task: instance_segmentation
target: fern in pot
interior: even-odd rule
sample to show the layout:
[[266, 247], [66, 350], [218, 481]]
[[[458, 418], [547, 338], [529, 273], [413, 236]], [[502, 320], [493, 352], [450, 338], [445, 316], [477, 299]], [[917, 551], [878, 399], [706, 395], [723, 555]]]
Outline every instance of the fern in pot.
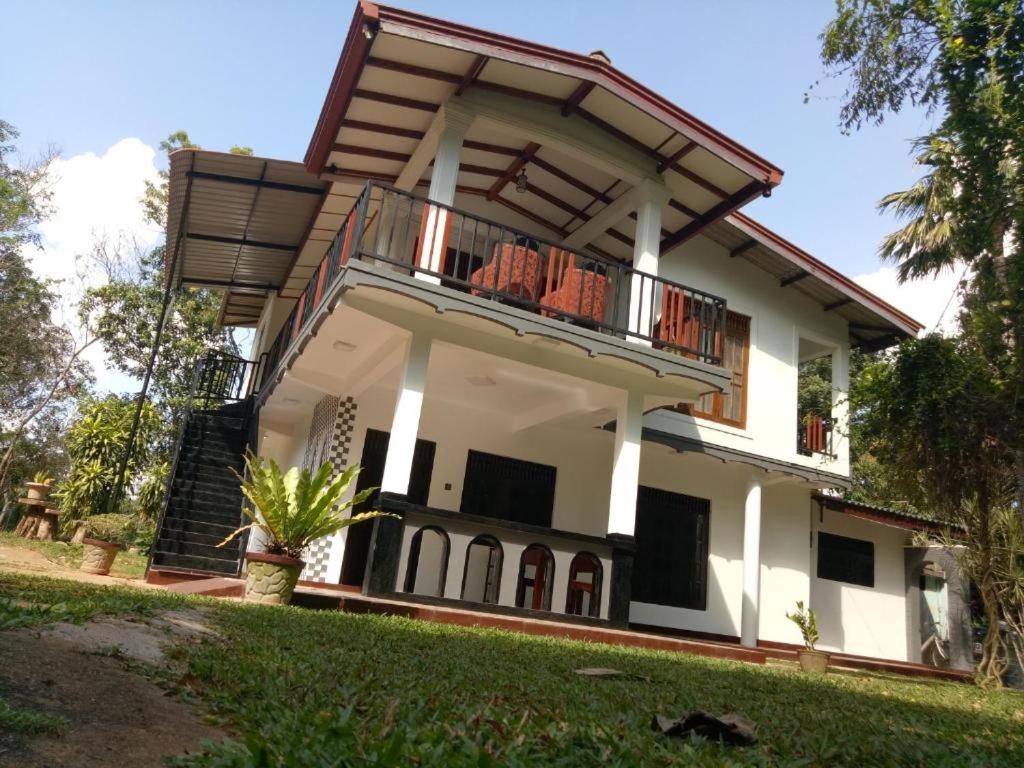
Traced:
[[815, 645], [820, 638], [817, 625], [815, 612], [809, 608], [805, 609], [803, 601], [797, 601], [795, 613], [787, 613], [786, 617], [797, 625], [800, 630], [805, 647], [797, 651], [800, 665], [804, 672], [821, 673], [826, 672], [829, 664], [830, 654], [816, 649]]
[[245, 531], [257, 528], [263, 535], [265, 552], [247, 552], [245, 599], [262, 603], [288, 604], [304, 564], [301, 558], [306, 547], [315, 540], [331, 535], [349, 526], [390, 514], [374, 511], [348, 516], [349, 509], [369, 498], [376, 489], [366, 489], [347, 501], [342, 500], [361, 469], [355, 465], [332, 477], [331, 462], [324, 462], [315, 473], [310, 469], [293, 467], [284, 473], [274, 460], [263, 461], [250, 452], [245, 456], [249, 479], [239, 476], [242, 492], [252, 505], [243, 510], [251, 522], [239, 528], [217, 546], [223, 546]]

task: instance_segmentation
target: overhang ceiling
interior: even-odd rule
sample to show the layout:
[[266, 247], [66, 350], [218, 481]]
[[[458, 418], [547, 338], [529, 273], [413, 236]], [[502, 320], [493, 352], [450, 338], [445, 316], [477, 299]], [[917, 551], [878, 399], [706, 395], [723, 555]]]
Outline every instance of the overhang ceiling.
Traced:
[[320, 207], [327, 184], [310, 175], [300, 163], [185, 148], [170, 155], [167, 244], [166, 257], [174, 283], [225, 291], [221, 320], [225, 325], [252, 326], [258, 320], [268, 293], [278, 291], [285, 282], [312, 219]]

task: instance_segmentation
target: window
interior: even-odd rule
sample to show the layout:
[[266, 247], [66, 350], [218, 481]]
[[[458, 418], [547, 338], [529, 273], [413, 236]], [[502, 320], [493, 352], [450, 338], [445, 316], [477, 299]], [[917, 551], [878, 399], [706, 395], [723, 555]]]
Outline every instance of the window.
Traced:
[[847, 583], [874, 588], [874, 543], [823, 532], [818, 532], [817, 573], [818, 578]]
[[554, 561], [551, 551], [543, 545], [533, 544], [525, 549], [521, 558], [518, 579], [516, 601], [516, 606], [538, 610], [549, 611], [551, 607], [551, 595], [554, 572]]
[[556, 475], [556, 467], [499, 456], [470, 449], [468, 456], [460, 508], [462, 512], [515, 522], [547, 527], [551, 527]]
[[571, 615], [586, 616], [597, 618], [600, 614], [602, 567], [599, 559], [593, 554], [586, 552], [580, 552], [572, 560], [570, 568], [566, 607], [566, 613]]
[[731, 384], [729, 394], [723, 395], [719, 393], [705, 395], [693, 406], [682, 406], [680, 410], [691, 415], [745, 428], [750, 336], [750, 318], [727, 310], [722, 366], [731, 372]]
[[710, 501], [677, 493], [641, 486], [638, 490], [635, 536], [636, 550], [633, 569], [632, 600], [640, 602], [697, 610], [706, 610], [708, 545]]
[[496, 604], [498, 600], [503, 557], [503, 553], [500, 543], [492, 536], [482, 535], [477, 537], [468, 545], [463, 580], [462, 599], [472, 602]]
[[404, 588], [405, 592], [435, 597], [443, 597], [446, 580], [449, 552], [449, 537], [441, 528], [434, 526], [425, 526], [414, 534], [411, 541]]

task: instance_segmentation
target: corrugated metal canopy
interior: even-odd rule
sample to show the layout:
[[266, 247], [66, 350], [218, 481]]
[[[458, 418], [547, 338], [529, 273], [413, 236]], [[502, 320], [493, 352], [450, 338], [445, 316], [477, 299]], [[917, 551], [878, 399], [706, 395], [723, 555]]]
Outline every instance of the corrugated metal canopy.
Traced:
[[225, 325], [252, 326], [258, 319], [269, 291], [279, 291], [291, 270], [299, 248], [321, 204], [327, 184], [308, 173], [302, 164], [264, 158], [184, 148], [170, 155], [167, 237], [167, 257], [171, 270], [170, 278], [177, 284], [225, 290], [222, 321]]

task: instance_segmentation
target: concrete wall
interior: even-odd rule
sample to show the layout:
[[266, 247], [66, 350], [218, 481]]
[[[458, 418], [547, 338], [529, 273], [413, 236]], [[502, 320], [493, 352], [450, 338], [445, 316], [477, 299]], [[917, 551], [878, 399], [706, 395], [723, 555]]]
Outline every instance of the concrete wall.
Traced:
[[848, 441], [839, 434], [833, 434], [835, 460], [802, 456], [796, 450], [798, 351], [800, 337], [811, 340], [820, 345], [833, 347], [840, 363], [833, 386], [842, 394], [847, 390], [848, 333], [845, 320], [833, 314], [825, 313], [820, 305], [804, 297], [793, 289], [779, 288], [778, 280], [743, 259], [730, 257], [727, 250], [705, 237], [697, 236], [659, 261], [659, 275], [725, 297], [729, 309], [751, 317], [751, 339], [749, 360], [746, 429], [741, 429], [662, 410], [648, 417], [647, 425], [711, 443], [842, 474], [848, 474]]

